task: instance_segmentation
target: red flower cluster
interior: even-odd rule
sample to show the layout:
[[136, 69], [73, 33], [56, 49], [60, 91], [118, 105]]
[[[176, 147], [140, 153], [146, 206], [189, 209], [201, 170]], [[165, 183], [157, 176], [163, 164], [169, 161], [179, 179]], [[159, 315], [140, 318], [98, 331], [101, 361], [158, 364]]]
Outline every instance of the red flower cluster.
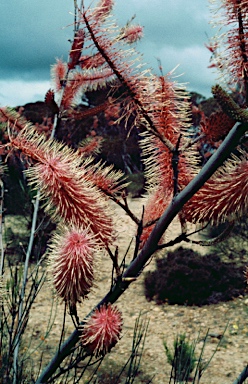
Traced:
[[89, 352], [97, 357], [99, 356], [103, 356], [111, 350], [116, 344], [121, 337], [122, 323], [123, 323], [121, 313], [115, 306], [107, 305], [109, 306], [102, 306], [94, 311], [92, 315], [88, 319], [82, 330], [81, 341], [83, 346], [86, 347]]

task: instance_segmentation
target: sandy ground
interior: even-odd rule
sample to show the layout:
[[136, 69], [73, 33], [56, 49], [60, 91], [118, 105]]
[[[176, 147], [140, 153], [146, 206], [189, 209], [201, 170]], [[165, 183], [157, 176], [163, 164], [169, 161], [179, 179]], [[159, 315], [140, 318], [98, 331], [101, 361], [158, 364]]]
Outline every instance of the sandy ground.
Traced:
[[[204, 356], [207, 361], [215, 350], [221, 336], [226, 328], [222, 343], [201, 380], [201, 384], [209, 384], [213, 383], [224, 384], [232, 383], [247, 363], [248, 335], [248, 325], [247, 321], [248, 307], [248, 299], [240, 297], [230, 302], [201, 307], [171, 306], [166, 304], [158, 306], [153, 302], [148, 302], [144, 295], [143, 283], [144, 272], [118, 300], [117, 305], [122, 312], [124, 321], [123, 332], [123, 337], [106, 359], [105, 365], [110, 370], [117, 365], [122, 366], [128, 358], [131, 347], [134, 324], [141, 311], [149, 321], [149, 329], [143, 355], [141, 369], [143, 374], [153, 377], [152, 383], [160, 384], [169, 383], [170, 367], [166, 360], [163, 345], [163, 339], [171, 346], [178, 333], [185, 333], [192, 339], [199, 337], [198, 351], [202, 347], [204, 335], [209, 330]], [[52, 301], [51, 285], [46, 282], [34, 305], [28, 327], [28, 337], [31, 341], [29, 348], [33, 358], [39, 358], [40, 350], [33, 350], [36, 344], [44, 339]], [[110, 286], [112, 268], [110, 259], [107, 255], [103, 255], [99, 263], [97, 274], [97, 288], [90, 294], [88, 299], [78, 309], [81, 320], [107, 292]], [[64, 309], [63, 305], [59, 305], [53, 310], [54, 318], [54, 323], [49, 335], [45, 340], [43, 346], [45, 364], [53, 354], [59, 339]], [[135, 226], [127, 215], [117, 207], [116, 212], [120, 217], [117, 223], [119, 235], [118, 241], [120, 259], [124, 254], [135, 231]], [[140, 217], [142, 209], [143, 199], [134, 199], [130, 201], [130, 208]], [[178, 223], [174, 221], [167, 235], [169, 239], [179, 233]], [[70, 335], [74, 328], [69, 315], [66, 324], [66, 334]], [[140, 375], [136, 382], [140, 383], [148, 382]], [[155, 268], [153, 260], [145, 270]], [[83, 379], [79, 382], [85, 383]], [[133, 255], [130, 250], [129, 255]]]

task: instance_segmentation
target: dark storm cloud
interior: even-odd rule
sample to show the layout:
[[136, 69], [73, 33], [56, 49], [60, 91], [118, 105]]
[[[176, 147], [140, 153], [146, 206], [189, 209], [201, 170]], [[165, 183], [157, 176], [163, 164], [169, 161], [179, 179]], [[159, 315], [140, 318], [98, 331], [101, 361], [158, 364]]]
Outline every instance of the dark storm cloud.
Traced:
[[152, 0], [154, 1], [146, 0], [141, 1], [137, 0], [129, 0], [130, 7], [123, 7], [122, 1], [117, 1], [117, 9], [116, 13], [119, 20], [123, 23], [134, 14], [136, 15], [135, 21], [144, 26], [144, 39], [139, 43], [138, 47], [144, 54], [144, 59], [156, 70], [158, 66], [157, 59], [161, 61], [165, 73], [169, 72], [179, 65], [176, 71], [177, 75], [184, 74], [178, 78], [178, 81], [189, 84], [189, 88], [205, 95], [209, 96], [211, 87], [215, 80], [215, 76], [208, 67], [210, 57], [210, 53], [205, 46], [209, 38], [215, 33], [209, 23], [211, 17], [208, 5], [208, 0]]
[[73, 10], [73, 7], [69, 8], [67, 0], [43, 0], [42, 2], [29, 0], [13, 0], [7, 1], [1, 5], [0, 28], [0, 44], [1, 48], [0, 69], [0, 74], [1, 78], [12, 77], [37, 78], [47, 78], [49, 75], [49, 67], [54, 62], [56, 57], [66, 56], [69, 48], [68, 38], [72, 37], [70, 29], [62, 28], [73, 21], [73, 16], [69, 15], [69, 11]]
[[[178, 81], [189, 83], [189, 88], [206, 95], [210, 95], [210, 88], [214, 81], [214, 77], [209, 69], [207, 69], [210, 54], [204, 46], [204, 42], [207, 42], [207, 35], [213, 34], [208, 22], [209, 18], [208, 0], [116, 0], [115, 13], [118, 22], [121, 26], [136, 13], [136, 22], [144, 26], [144, 38], [138, 43], [137, 48], [143, 55], [145, 61], [156, 71], [158, 67], [157, 58], [161, 60], [165, 74], [180, 64], [175, 74], [185, 73]], [[0, 63], [0, 82], [15, 80], [22, 81], [30, 90], [26, 92], [30, 98], [32, 81], [50, 81], [50, 67], [58, 57], [66, 60], [70, 46], [68, 40], [72, 38], [72, 27], [66, 27], [73, 22], [73, 0], [45, 0], [41, 1], [27, 0], [2, 1], [0, 17], [0, 44], [1, 48]], [[92, 0], [85, 0], [86, 7]], [[6, 83], [3, 84], [6, 90]]]
[[[131, 7], [122, 14], [121, 18], [124, 22], [124, 15], [126, 16], [129, 10], [129, 15], [136, 14], [136, 20], [145, 26], [145, 34], [146, 38], [153, 41], [158, 46], [165, 44], [174, 45], [180, 48], [191, 45], [199, 44], [202, 45], [205, 38], [206, 41], [205, 32], [211, 33], [212, 29], [209, 25], [208, 21], [210, 16], [207, 0], [198, 1], [196, 0], [164, 0], [144, 1], [140, 2], [136, 0], [130, 0]], [[117, 1], [117, 6], [118, 14], [121, 14], [122, 3]]]

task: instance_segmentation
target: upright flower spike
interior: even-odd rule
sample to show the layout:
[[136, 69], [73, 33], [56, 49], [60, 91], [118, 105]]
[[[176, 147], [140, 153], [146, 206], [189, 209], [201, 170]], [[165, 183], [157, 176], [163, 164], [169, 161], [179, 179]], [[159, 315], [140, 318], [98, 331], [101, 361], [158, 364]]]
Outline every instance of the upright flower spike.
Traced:
[[101, 22], [103, 22], [105, 18], [109, 15], [112, 9], [114, 4], [114, 0], [100, 0], [96, 6], [96, 7], [93, 12], [94, 17], [96, 21]]
[[109, 352], [117, 343], [121, 336], [122, 326], [123, 322], [121, 313], [116, 306], [109, 305], [105, 306], [105, 305], [94, 311], [92, 315], [88, 318], [83, 326], [81, 338], [81, 342], [84, 347], [93, 355], [97, 357], [102, 356]]
[[59, 112], [59, 108], [55, 100], [54, 90], [49, 89], [46, 94], [45, 97], [45, 104], [49, 107], [53, 114], [58, 114]]
[[101, 192], [87, 174], [87, 171], [83, 165], [84, 161], [78, 152], [72, 150], [64, 144], [59, 143], [54, 140], [46, 140], [44, 136], [32, 130], [27, 129], [20, 132], [18, 136], [11, 141], [12, 146], [20, 150], [26, 155], [30, 157], [37, 162], [34, 166], [27, 171], [27, 175], [31, 183], [40, 189], [41, 194], [45, 201], [46, 210], [50, 212], [55, 219], [63, 219], [66, 223], [70, 223], [79, 227], [88, 228], [93, 232], [98, 240], [105, 244], [110, 244], [114, 238], [114, 233], [112, 215]]
[[84, 42], [85, 34], [83, 29], [79, 29], [75, 34], [74, 39], [71, 50], [70, 51], [69, 57], [68, 68], [70, 70], [75, 68], [79, 63], [79, 61]]
[[[145, 134], [141, 143], [145, 160], [146, 170], [146, 179], [149, 180], [148, 189], [150, 193], [144, 216], [144, 223], [147, 224], [158, 219], [171, 200], [175, 191], [176, 184], [178, 191], [182, 190], [191, 180], [195, 172], [196, 152], [192, 146], [188, 151], [187, 157], [181, 152], [181, 148], [185, 145], [188, 135], [189, 121], [189, 103], [185, 91], [175, 84], [166, 76], [162, 76], [154, 80], [153, 86], [150, 92], [150, 102], [153, 115], [153, 123], [162, 139], [155, 137], [151, 134]], [[154, 226], [154, 224], [144, 228], [141, 238], [141, 247], [147, 239]], [[180, 137], [178, 158], [174, 159], [174, 150]], [[173, 161], [176, 162], [176, 170], [173, 169]], [[167, 142], [171, 144], [168, 149]], [[182, 101], [183, 95], [185, 100]]]
[[[218, 51], [212, 58], [213, 65], [216, 64], [220, 71], [221, 80], [226, 82], [228, 85], [241, 84], [247, 99], [248, 95], [248, 52], [247, 48], [248, 34], [248, 23], [247, 19], [248, 5], [247, 0], [223, 0], [217, 2], [217, 13], [222, 8], [223, 11], [220, 18], [217, 18], [217, 22], [216, 25], [219, 31], [220, 24], [225, 27], [225, 31], [222, 35], [215, 38], [218, 42], [218, 46], [225, 48]], [[213, 46], [216, 42], [212, 44]]]
[[53, 65], [51, 69], [51, 77], [54, 83], [55, 89], [56, 91], [60, 91], [62, 88], [64, 84], [67, 72], [67, 64], [60, 60], [58, 58], [56, 64]]
[[[96, 16], [96, 11], [87, 10], [82, 12], [82, 21], [85, 24], [85, 28], [88, 32], [88, 37], [95, 46], [98, 55], [102, 57], [105, 64], [104, 69], [106, 65], [111, 69], [116, 80], [115, 87], [115, 91], [117, 86], [121, 86], [125, 89], [126, 93], [127, 106], [124, 115], [130, 116], [134, 110], [137, 114], [141, 108], [142, 110], [142, 102], [144, 79], [148, 74], [149, 71], [140, 72], [140, 66], [133, 64], [138, 61], [137, 53], [134, 49], [130, 49], [130, 45], [126, 44], [126, 39], [121, 39], [122, 33], [113, 23], [100, 23]], [[130, 63], [128, 62], [128, 58], [130, 58]]]
[[49, 249], [50, 268], [53, 276], [53, 283], [58, 295], [66, 302], [73, 306], [87, 296], [93, 284], [94, 276], [94, 258], [98, 245], [96, 239], [89, 231], [72, 226], [68, 228], [64, 227], [60, 228], [57, 234], [53, 236]]
[[[156, 120], [154, 109], [155, 108], [158, 114], [161, 109], [161, 99], [158, 105], [159, 98], [152, 98], [155, 94], [153, 88], [161, 87], [161, 82], [157, 81], [157, 77], [152, 74], [148, 69], [141, 71], [141, 65], [136, 64], [141, 57], [128, 43], [128, 35], [133, 33], [134, 38], [141, 37], [141, 27], [130, 28], [125, 36], [125, 29], [118, 29], [114, 23], [107, 23], [108, 20], [100, 24], [95, 12], [90, 9], [82, 12], [82, 21], [85, 25], [85, 30], [87, 30], [87, 37], [94, 45], [98, 54], [100, 54], [104, 60], [106, 65], [111, 69], [116, 79], [114, 90], [120, 85], [124, 90], [125, 94], [125, 108], [123, 108], [123, 116], [127, 121], [130, 116], [136, 115], [134, 124], [141, 124], [158, 137], [171, 149], [173, 148], [171, 143], [166, 137], [161, 137], [160, 126], [158, 119]], [[182, 98], [181, 105], [177, 103], [178, 113], [182, 112]], [[185, 93], [181, 95], [185, 98]]]

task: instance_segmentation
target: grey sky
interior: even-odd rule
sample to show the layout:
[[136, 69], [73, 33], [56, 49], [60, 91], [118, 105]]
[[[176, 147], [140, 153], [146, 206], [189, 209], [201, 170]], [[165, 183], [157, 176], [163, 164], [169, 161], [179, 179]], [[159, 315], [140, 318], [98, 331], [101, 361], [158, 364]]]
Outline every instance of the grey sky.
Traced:
[[[66, 60], [70, 46], [68, 41], [72, 36], [72, 29], [67, 26], [73, 22], [73, 0], [45, 0], [41, 1], [27, 0], [0, 0], [1, 4], [0, 25], [0, 44], [1, 48], [0, 63], [0, 105], [15, 105], [31, 101], [42, 100], [46, 89], [49, 88], [50, 74], [50, 67], [58, 57]], [[208, 0], [116, 0], [115, 14], [120, 25], [122, 25], [136, 13], [135, 22], [140, 23], [144, 28], [144, 39], [137, 45], [137, 49], [143, 53], [145, 61], [157, 71], [157, 57], [161, 60], [165, 74], [180, 64], [176, 71], [176, 75], [185, 74], [178, 78], [178, 82], [188, 82], [188, 89], [196, 91], [206, 96], [210, 96], [210, 90], [216, 77], [208, 67], [210, 54], [203, 44], [207, 42], [207, 37], [213, 34], [212, 28], [209, 26], [210, 14], [208, 7]]]

